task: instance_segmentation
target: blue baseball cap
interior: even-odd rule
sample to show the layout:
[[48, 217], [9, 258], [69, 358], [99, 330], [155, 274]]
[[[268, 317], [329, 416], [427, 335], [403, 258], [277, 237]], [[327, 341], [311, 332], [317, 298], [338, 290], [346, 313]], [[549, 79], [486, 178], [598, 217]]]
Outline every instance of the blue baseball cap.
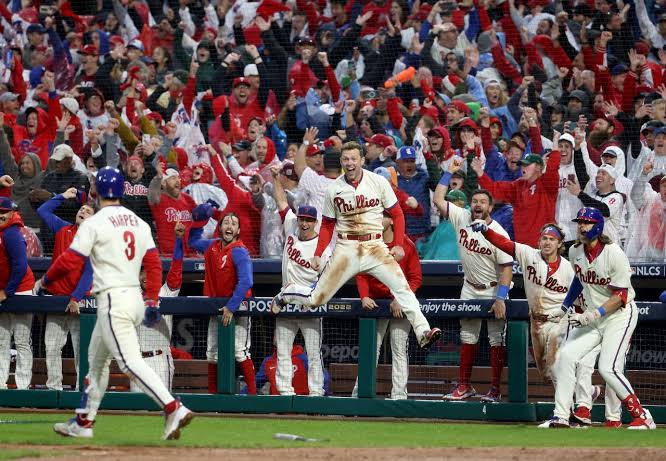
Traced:
[[316, 221], [318, 219], [318, 215], [317, 210], [314, 206], [300, 206], [297, 211], [297, 217], [300, 218], [305, 218], [312, 219]]
[[666, 127], [661, 127], [659, 128], [658, 128], [653, 131], [653, 135], [656, 137], [658, 135], [662, 134], [666, 134]]
[[416, 149], [410, 146], [404, 146], [399, 149], [397, 157], [397, 160], [401, 160], [416, 159]]
[[620, 63], [621, 64], [616, 64], [611, 70], [610, 75], [615, 76], [620, 75], [629, 71], [629, 67], [624, 64]]
[[17, 207], [17, 206], [10, 198], [6, 197], [2, 197], [0, 200], [0, 212], [16, 211]]

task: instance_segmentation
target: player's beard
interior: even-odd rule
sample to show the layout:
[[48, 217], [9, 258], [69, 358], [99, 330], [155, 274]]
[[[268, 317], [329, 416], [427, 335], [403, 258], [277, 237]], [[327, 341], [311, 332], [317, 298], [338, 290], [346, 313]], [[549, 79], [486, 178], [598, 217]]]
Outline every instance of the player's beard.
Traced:
[[472, 211], [472, 215], [473, 219], [481, 219], [485, 221], [487, 221], [490, 216], [490, 214], [487, 210], [479, 211], [473, 209]]

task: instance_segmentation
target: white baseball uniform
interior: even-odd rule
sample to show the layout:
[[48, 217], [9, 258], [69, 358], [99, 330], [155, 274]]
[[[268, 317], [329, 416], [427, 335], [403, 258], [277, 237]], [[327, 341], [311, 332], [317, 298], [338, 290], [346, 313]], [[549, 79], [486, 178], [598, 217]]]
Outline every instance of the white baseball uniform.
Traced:
[[[307, 306], [318, 306], [330, 300], [345, 282], [358, 273], [368, 273], [387, 286], [402, 308], [404, 314], [411, 324], [419, 341], [430, 331], [429, 323], [420, 310], [420, 304], [411, 290], [399, 265], [391, 254], [382, 239], [383, 228], [382, 223], [383, 211], [394, 206], [399, 206], [394, 192], [386, 179], [370, 171], [363, 171], [362, 176], [356, 187], [348, 183], [343, 174], [328, 188], [323, 207], [323, 217], [336, 221], [335, 230], [338, 237], [332, 256], [315, 287], [292, 284], [284, 288], [278, 296], [284, 303], [299, 304]], [[361, 235], [364, 240], [357, 240]]]
[[75, 388], [78, 389], [79, 356], [80, 336], [80, 319], [78, 315], [69, 314], [47, 314], [44, 337], [47, 368], [47, 380], [46, 385], [48, 389], [62, 390], [63, 373], [62, 372], [62, 350], [66, 343], [68, 334], [72, 337], [71, 338], [77, 376]]
[[[458, 237], [458, 246], [465, 277], [460, 297], [461, 300], [476, 299], [491, 299], [495, 297], [502, 266], [511, 265], [513, 261], [512, 257], [488, 242], [482, 233], [472, 231], [470, 225], [473, 220], [470, 211], [448, 202], [448, 218]], [[460, 319], [461, 330], [460, 336], [462, 344], [477, 344], [483, 319]], [[504, 340], [505, 320], [492, 318], [487, 320], [488, 337], [491, 346], [504, 346]], [[487, 227], [507, 238], [507, 234], [500, 224], [493, 220]]]
[[[409, 360], [408, 349], [411, 326], [406, 318], [381, 318], [377, 320], [377, 339], [376, 362], [378, 362], [381, 346], [387, 331], [390, 326], [390, 339], [392, 359], [392, 386], [390, 396], [390, 400], [403, 400], [408, 398], [407, 386], [409, 374]], [[357, 378], [351, 396], [358, 397], [358, 377]]]
[[[148, 327], [142, 324], [137, 327], [137, 334], [142, 356], [144, 360], [156, 373], [167, 388], [171, 390], [173, 381], [174, 369], [174, 363], [170, 348], [171, 342], [173, 315], [163, 315], [158, 324], [152, 327]], [[176, 288], [170, 288], [166, 282], [161, 287], [159, 294], [159, 298], [173, 297], [177, 297], [180, 291], [180, 286]], [[141, 392], [140, 387], [134, 382], [130, 380], [130, 391], [135, 392]]]
[[[292, 384], [293, 376], [292, 360], [291, 356], [294, 339], [299, 329], [303, 335], [308, 361], [308, 382], [309, 396], [325, 396], [324, 383], [323, 364], [321, 354], [322, 328], [322, 319], [310, 317], [296, 318], [292, 317], [286, 318], [278, 316], [276, 322], [275, 337], [277, 348], [276, 386], [281, 395], [295, 395]], [[286, 237], [282, 260], [282, 281], [284, 286], [290, 283], [306, 286], [315, 284], [320, 273], [311, 268], [310, 262], [314, 255], [318, 240], [318, 237], [303, 241], [298, 238], [297, 223], [297, 218], [292, 210], [288, 210], [284, 218], [283, 226]], [[321, 256], [322, 268], [326, 265], [330, 256], [330, 251], [328, 247]]]
[[143, 258], [148, 251], [156, 251], [149, 225], [142, 220], [132, 211], [122, 206], [107, 206], [82, 223], [70, 247], [75, 252], [90, 259], [94, 276], [93, 290], [97, 303], [97, 321], [93, 331], [89, 348], [89, 372], [84, 396], [85, 408], [78, 409], [77, 413], [86, 414], [89, 421], [94, 419], [108, 384], [110, 360], [115, 358], [121, 370], [161, 407], [175, 400], [157, 375], [142, 358], [136, 328], [144, 320], [145, 308], [139, 278]]
[[598, 369], [607, 384], [622, 401], [635, 392], [624, 374], [625, 359], [637, 321], [637, 310], [634, 301], [635, 294], [630, 281], [632, 272], [627, 257], [617, 244], [611, 243], [603, 247], [598, 255], [591, 262], [585, 252], [583, 245], [573, 246], [570, 250], [570, 259], [576, 275], [583, 285], [584, 309], [593, 310], [605, 303], [613, 294], [615, 290], [627, 290], [626, 305], [618, 310], [599, 319], [587, 326], [574, 329], [561, 349], [555, 368], [558, 384], [556, 388], [554, 416], [568, 419], [574, 393], [576, 364], [596, 347], [601, 346]]
[[[31, 383], [32, 377], [33, 355], [32, 350], [31, 329], [33, 317], [32, 313], [25, 314], [5, 313], [0, 313], [0, 389], [7, 389], [7, 381], [9, 377], [10, 362], [11, 360], [10, 350], [11, 338], [13, 337], [17, 353], [15, 373], [14, 376], [17, 389], [28, 389]], [[32, 295], [32, 291], [25, 291], [23, 292], [16, 292], [15, 295]]]
[[[534, 358], [540, 374], [544, 380], [551, 381], [555, 386], [554, 366], [559, 355], [559, 350], [568, 337], [569, 330], [567, 317], [562, 317], [559, 322], [548, 321], [547, 316], [559, 313], [574, 276], [574, 271], [569, 261], [560, 257], [558, 261], [549, 265], [541, 255], [541, 251], [520, 243], [515, 243], [515, 259], [523, 270], [524, 286], [530, 312], [530, 329]], [[577, 366], [575, 394], [577, 406], [583, 406], [591, 410], [593, 388], [591, 383], [597, 357], [601, 349], [600, 345], [583, 357]], [[607, 419], [618, 421], [622, 413], [615, 395], [610, 389], [605, 394]]]

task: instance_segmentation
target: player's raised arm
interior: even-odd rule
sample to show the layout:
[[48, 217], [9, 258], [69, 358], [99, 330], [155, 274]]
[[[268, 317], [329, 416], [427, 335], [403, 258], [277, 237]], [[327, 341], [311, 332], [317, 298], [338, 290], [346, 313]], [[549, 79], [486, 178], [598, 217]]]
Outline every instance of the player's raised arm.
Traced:
[[166, 282], [168, 288], [173, 291], [181, 289], [182, 284], [183, 260], [184, 251], [183, 244], [183, 238], [186, 228], [184, 224], [180, 221], [176, 223], [174, 230], [176, 237], [171, 263]]
[[476, 232], [481, 232], [488, 241], [505, 253], [513, 257], [516, 257], [516, 245], [520, 245], [515, 242], [489, 228], [485, 220], [479, 219], [473, 221], [471, 225], [472, 230]]
[[433, 201], [443, 217], [448, 218], [450, 203], [445, 199], [449, 186], [453, 174], [461, 169], [464, 163], [463, 159], [458, 157], [454, 157], [452, 162], [450, 162], [448, 169], [441, 177], [439, 183], [436, 188], [434, 194]]

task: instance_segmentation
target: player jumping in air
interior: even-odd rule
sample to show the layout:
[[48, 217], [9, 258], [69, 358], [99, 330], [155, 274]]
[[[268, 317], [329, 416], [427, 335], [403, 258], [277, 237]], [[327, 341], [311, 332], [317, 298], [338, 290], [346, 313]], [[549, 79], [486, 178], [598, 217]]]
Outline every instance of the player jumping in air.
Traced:
[[[389, 288], [414, 330], [420, 346], [427, 349], [442, 336], [439, 328], [431, 328], [421, 311], [419, 303], [411, 289], [398, 263], [404, 256], [403, 244], [405, 232], [404, 217], [391, 186], [383, 177], [363, 169], [363, 149], [358, 143], [349, 142], [342, 146], [341, 162], [345, 172], [329, 188], [325, 197], [320, 235], [311, 265], [314, 270], [320, 270], [321, 256], [336, 231], [338, 239], [330, 261], [315, 287], [288, 284], [272, 301], [278, 305], [283, 305], [288, 303], [299, 304], [309, 307], [323, 304], [330, 300], [344, 283], [358, 273], [366, 273], [374, 277]], [[394, 246], [390, 251], [382, 239], [383, 226], [382, 221], [385, 208], [390, 214], [394, 223]]]
[[578, 241], [570, 250], [569, 256], [575, 275], [562, 307], [562, 311], [567, 311], [582, 292], [585, 300], [582, 314], [568, 313], [569, 323], [574, 329], [560, 351], [560, 355], [555, 365], [556, 390], [555, 395], [555, 410], [552, 418], [539, 426], [555, 428], [569, 427], [569, 417], [575, 383], [576, 364], [600, 344], [601, 348], [598, 369], [607, 384], [618, 396], [633, 419], [628, 429], [656, 429], [655, 424], [649, 411], [644, 409], [624, 373], [625, 358], [636, 323], [638, 314], [634, 299], [635, 295], [630, 279], [632, 274], [628, 259], [619, 246], [603, 235], [604, 221], [602, 213], [597, 209], [585, 207], [579, 210], [574, 221], [578, 223]]
[[[71, 245], [50, 268], [42, 280], [41, 285], [63, 278], [72, 271], [81, 272], [89, 257], [94, 275], [93, 291], [96, 297], [97, 319], [92, 335], [89, 350], [89, 372], [82, 395], [80, 408], [76, 410], [76, 416], [64, 423], [54, 425], [54, 431], [64, 436], [89, 438], [93, 436], [93, 426], [98, 409], [108, 385], [110, 360], [114, 357], [121, 370], [166, 412], [164, 439], [178, 439], [182, 428], [193, 419], [193, 413], [173, 397], [157, 375], [142, 359], [136, 328], [143, 321], [151, 326], [157, 324], [161, 317], [157, 303], [162, 277], [162, 269], [149, 226], [134, 213], [119, 204], [124, 188], [124, 179], [119, 169], [104, 167], [97, 174], [97, 187], [100, 211], [82, 223]], [[139, 277], [142, 262], [147, 273], [145, 300], [140, 287]]]

